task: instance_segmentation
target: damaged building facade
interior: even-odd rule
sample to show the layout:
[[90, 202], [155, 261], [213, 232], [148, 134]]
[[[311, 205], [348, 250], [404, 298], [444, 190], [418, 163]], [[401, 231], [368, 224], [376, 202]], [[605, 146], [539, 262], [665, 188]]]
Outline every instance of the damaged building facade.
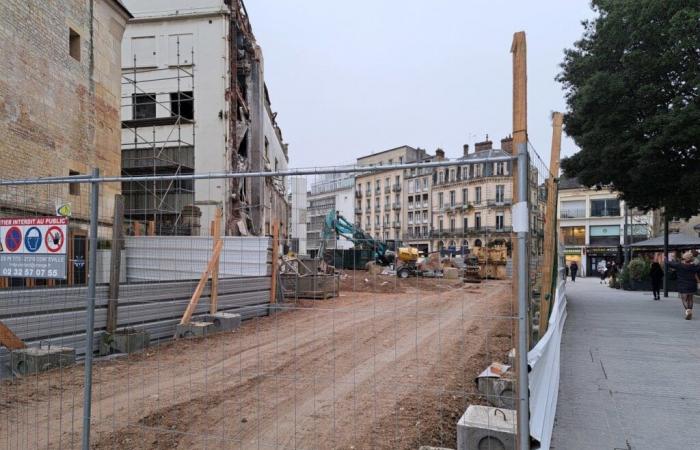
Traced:
[[[255, 172], [287, 170], [289, 158], [264, 79], [264, 66], [262, 52], [254, 37], [245, 7], [240, 0], [126, 0], [126, 4], [134, 16], [127, 26], [122, 45], [122, 174], [129, 175], [201, 174], [219, 172]], [[289, 209], [284, 178], [261, 178], [167, 181], [123, 184], [127, 225], [133, 229], [147, 222], [155, 234], [205, 235], [218, 207], [223, 209], [226, 235], [270, 235], [275, 221], [280, 224], [282, 238], [286, 238]]]

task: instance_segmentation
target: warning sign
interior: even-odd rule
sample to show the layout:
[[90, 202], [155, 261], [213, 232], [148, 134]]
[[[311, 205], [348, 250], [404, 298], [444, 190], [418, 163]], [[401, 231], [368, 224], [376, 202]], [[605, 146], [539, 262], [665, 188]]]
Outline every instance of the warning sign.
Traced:
[[30, 218], [0, 218], [0, 243], [4, 244], [0, 247], [0, 276], [7, 277], [66, 279], [66, 240], [68, 221], [67, 217], [32, 217]]

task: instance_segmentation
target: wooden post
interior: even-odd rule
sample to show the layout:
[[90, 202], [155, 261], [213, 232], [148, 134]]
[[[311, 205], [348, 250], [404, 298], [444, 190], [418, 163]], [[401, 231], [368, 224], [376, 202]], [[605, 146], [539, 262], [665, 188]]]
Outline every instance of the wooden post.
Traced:
[[188, 324], [195, 310], [207, 281], [209, 275], [212, 271], [219, 257], [223, 245], [223, 241], [219, 240], [215, 247], [211, 258], [204, 272], [203, 272], [193, 295], [180, 322], [181, 325]]
[[137, 236], [141, 236], [141, 223], [138, 221], [134, 221], [133, 223], [132, 221], [133, 231], [133, 235], [139, 237]]
[[15, 350], [19, 349], [26, 348], [26, 344], [12, 332], [12, 330], [8, 327], [0, 320], [0, 345], [4, 346], [10, 350]]
[[147, 227], [146, 234], [149, 236], [154, 236], [155, 234], [155, 221], [148, 221], [147, 223]]
[[121, 266], [121, 250], [123, 242], [123, 221], [124, 201], [122, 195], [117, 194], [114, 198], [114, 212], [112, 233], [110, 267], [110, 275], [108, 295], [106, 329], [108, 333], [114, 333], [117, 328], [119, 289]]
[[[220, 255], [216, 257], [211, 276], [211, 291], [210, 314], [216, 314], [218, 307], [218, 282]], [[213, 239], [213, 249], [215, 249], [221, 240], [220, 234], [221, 224], [223, 213], [221, 208], [217, 208], [214, 220], [212, 221], [211, 228], [211, 232]]]
[[563, 114], [555, 111], [552, 116], [552, 123], [553, 127], [550, 162], [550, 174], [547, 183], [547, 199], [544, 236], [544, 268], [542, 276], [542, 290], [540, 300], [540, 312], [539, 337], [543, 336], [547, 330], [549, 313], [555, 290], [553, 283], [554, 272], [557, 264], [554, 260], [554, 251], [556, 247], [557, 223], [556, 211], [557, 207], [557, 183], [560, 161], [561, 140], [563, 119]]
[[[522, 311], [519, 294], [521, 283], [519, 271], [520, 259], [527, 256], [521, 254], [519, 235], [513, 232], [512, 259], [513, 274], [512, 279], [512, 297], [511, 310], [518, 320], [513, 322], [513, 336], [518, 336], [516, 348], [516, 372], [518, 377], [517, 388], [518, 401], [515, 408], [518, 414], [517, 443], [516, 448], [523, 449], [530, 447], [526, 444], [529, 440], [529, 406], [527, 373], [526, 354], [529, 347], [529, 298]], [[520, 154], [522, 147], [527, 145], [527, 86], [526, 43], [525, 32], [521, 31], [514, 33], [511, 49], [512, 57], [513, 99], [513, 151], [515, 155]], [[513, 178], [513, 198], [515, 203], [520, 197], [520, 180], [517, 160], [513, 160], [512, 170]], [[529, 186], [529, 182], [523, 185]], [[524, 251], [528, 251], [526, 246]]]
[[275, 304], [276, 302], [277, 281], [278, 261], [279, 233], [279, 221], [274, 221], [272, 230], [273, 238], [272, 242], [271, 259], [272, 257], [271, 266], [271, 283], [270, 300], [270, 304]]

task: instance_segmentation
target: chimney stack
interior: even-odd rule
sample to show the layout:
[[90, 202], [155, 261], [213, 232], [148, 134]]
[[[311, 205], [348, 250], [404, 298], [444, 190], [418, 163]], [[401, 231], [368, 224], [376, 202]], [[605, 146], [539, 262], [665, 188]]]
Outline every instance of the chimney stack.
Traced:
[[494, 147], [492, 147], [492, 143], [493, 142], [488, 139], [488, 135], [486, 135], [486, 140], [484, 141], [475, 143], [475, 152], [483, 151], [486, 150], [490, 150]]
[[435, 152], [436, 158], [436, 160], [441, 161], [445, 159], [445, 152], [441, 148], [437, 148]]
[[464, 144], [463, 147], [463, 156], [467, 156], [469, 152], [469, 144]]
[[512, 154], [513, 154], [513, 139], [511, 135], [508, 135], [508, 136], [502, 139], [501, 140], [501, 149], [506, 152]]

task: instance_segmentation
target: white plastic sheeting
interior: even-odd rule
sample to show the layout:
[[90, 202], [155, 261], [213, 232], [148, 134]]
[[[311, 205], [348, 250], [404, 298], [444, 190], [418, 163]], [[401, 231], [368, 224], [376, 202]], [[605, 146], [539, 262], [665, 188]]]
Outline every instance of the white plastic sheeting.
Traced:
[[[169, 236], [141, 236], [125, 238], [126, 274], [128, 282], [190, 280], [199, 279], [212, 255], [213, 242], [211, 237]], [[219, 277], [266, 276], [270, 274], [270, 255], [271, 239], [267, 237], [221, 237], [224, 242], [219, 262]]]
[[563, 329], [567, 314], [566, 305], [565, 287], [566, 283], [560, 276], [546, 333], [528, 354], [528, 363], [531, 369], [529, 379], [530, 401], [530, 433], [533, 438], [539, 441], [541, 449], [549, 449], [552, 435], [557, 403], [560, 374], [560, 352]]

